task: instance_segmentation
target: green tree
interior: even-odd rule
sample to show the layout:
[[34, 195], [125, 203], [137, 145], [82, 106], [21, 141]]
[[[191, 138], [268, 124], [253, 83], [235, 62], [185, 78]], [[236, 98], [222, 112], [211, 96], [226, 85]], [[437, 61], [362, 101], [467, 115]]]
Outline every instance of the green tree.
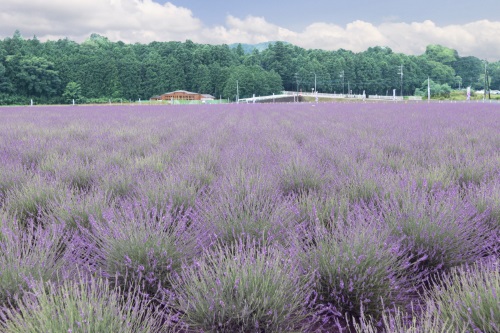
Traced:
[[23, 54], [25, 42], [19, 30], [16, 30], [11, 38], [6, 38], [4, 41], [4, 47], [7, 52], [8, 56], [9, 55]]
[[456, 61], [457, 61], [459, 57], [457, 51], [440, 45], [428, 45], [426, 49], [425, 54], [426, 58], [431, 61], [435, 61], [447, 65], [452, 65]]
[[246, 55], [243, 61], [243, 64], [247, 66], [249, 66], [256, 65], [261, 66], [261, 58], [262, 58], [258, 49], [256, 48], [252, 50], [252, 52], [248, 55]]
[[456, 81], [455, 76], [455, 72], [452, 67], [443, 64], [439, 62], [433, 61], [429, 61], [428, 64], [430, 71], [430, 77], [434, 80], [439, 82], [443, 84], [446, 83], [451, 84]]
[[492, 90], [500, 90], [500, 61], [495, 63], [490, 64], [489, 68], [490, 88]]
[[235, 100], [237, 96], [237, 85], [239, 89], [239, 98], [248, 98], [254, 95], [259, 96], [270, 95], [274, 93], [278, 93], [283, 90], [281, 82], [281, 78], [275, 71], [267, 72], [262, 68], [258, 66], [249, 66], [240, 65], [231, 68], [230, 72], [231, 72], [227, 80], [223, 91], [223, 95], [228, 98]]
[[237, 57], [240, 62], [242, 62], [245, 56], [245, 53], [243, 47], [241, 43], [239, 43], [235, 49], [235, 52]]
[[128, 99], [133, 99], [140, 95], [140, 85], [141, 61], [135, 54], [132, 47], [128, 45], [124, 45], [117, 51], [120, 56], [116, 62], [117, 73], [120, 84], [122, 96], [121, 97]]
[[6, 75], [6, 70], [5, 66], [1, 63], [0, 64], [0, 93], [6, 93], [11, 91], [12, 89], [9, 81], [7, 76]]
[[81, 95], [81, 88], [80, 84], [77, 83], [72, 81], [67, 84], [65, 89], [64, 90], [63, 97], [67, 102], [71, 102], [74, 100], [75, 102], [80, 100], [82, 96]]
[[281, 78], [286, 90], [293, 90], [294, 82], [294, 75], [296, 72], [292, 61], [294, 53], [293, 47], [282, 42], [277, 42], [273, 45], [269, 45], [268, 49], [263, 52], [262, 51], [264, 60], [263, 65], [266, 70], [273, 70], [280, 75]]
[[[369, 94], [379, 94], [381, 90], [381, 69], [380, 67], [381, 61], [380, 57], [373, 53], [359, 53], [356, 59], [355, 68], [355, 83], [353, 86], [354, 90], [361, 94], [363, 90]], [[393, 72], [396, 73], [395, 67]]]
[[157, 52], [153, 51], [146, 55], [143, 61], [141, 68], [139, 80], [140, 80], [140, 88], [137, 96], [132, 96], [132, 99], [146, 98], [150, 98], [152, 96], [167, 92], [168, 88], [166, 86], [168, 83], [161, 78], [165, 75], [164, 63], [161, 57]]
[[[458, 59], [454, 62], [452, 66], [455, 70], [456, 74], [462, 78], [462, 86], [465, 87], [470, 86], [476, 89], [476, 84], [478, 83], [480, 75], [483, 73], [484, 75], [484, 64], [479, 58], [468, 56], [470, 57], [462, 57]], [[484, 84], [484, 81], [481, 85], [481, 88]]]
[[194, 91], [200, 93], [206, 93], [210, 94], [214, 93], [212, 90], [212, 85], [210, 73], [208, 66], [202, 64], [197, 67], [196, 73], [197, 73], [195, 78], [193, 78], [194, 81], [192, 85], [195, 88]]
[[176, 69], [170, 69], [173, 71], [177, 71], [177, 76], [181, 75], [184, 77], [182, 81], [184, 81], [183, 86], [176, 89], [196, 90], [193, 79], [197, 76], [196, 68], [196, 64], [194, 64], [192, 56], [196, 48], [195, 43], [188, 41], [182, 45], [174, 52], [173, 57], [177, 63]]
[[56, 95], [60, 86], [60, 80], [58, 72], [56, 71], [52, 62], [42, 57], [28, 56], [19, 57], [15, 56], [9, 60], [11, 61], [13, 67], [10, 71], [15, 72], [15, 87], [17, 91], [26, 95], [26, 96], [39, 97], [50, 97]]
[[215, 97], [221, 97], [222, 95], [226, 98], [235, 96], [236, 95], [231, 93], [227, 96], [224, 92], [225, 87], [231, 71], [230, 67], [225, 67], [221, 66], [218, 62], [213, 62], [212, 64], [208, 65], [208, 67], [210, 74], [212, 87], [211, 91], [212, 91]]
[[416, 89], [415, 91], [415, 95], [425, 97], [427, 97], [428, 87], [430, 88], [431, 97], [435, 98], [436, 97], [441, 97], [446, 98], [450, 97], [451, 89], [451, 87], [447, 84], [441, 84], [437, 83], [432, 80], [429, 80], [429, 84], [427, 79], [422, 83], [421, 87]]

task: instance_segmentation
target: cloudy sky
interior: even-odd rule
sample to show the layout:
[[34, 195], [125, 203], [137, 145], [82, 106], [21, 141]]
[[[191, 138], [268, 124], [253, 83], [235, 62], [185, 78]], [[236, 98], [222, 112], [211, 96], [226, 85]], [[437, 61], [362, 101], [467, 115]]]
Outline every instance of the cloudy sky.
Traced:
[[160, 0], [0, 0], [0, 38], [11, 37], [17, 28], [26, 39], [36, 35], [40, 40], [68, 38], [81, 43], [94, 32], [103, 35], [114, 41], [147, 43], [153, 41], [190, 40], [200, 43], [220, 44], [225, 43], [255, 43], [280, 40], [289, 42], [302, 47], [332, 50], [343, 48], [357, 52], [365, 50], [371, 46], [388, 46], [396, 52], [411, 54], [422, 54], [427, 44], [441, 44], [458, 50], [461, 56], [471, 55], [492, 61], [500, 61], [500, 0], [422, 0], [418, 1], [386, 0], [381, 1], [367, 0], [345, 1], [319, 0], [172, 0], [168, 2]]

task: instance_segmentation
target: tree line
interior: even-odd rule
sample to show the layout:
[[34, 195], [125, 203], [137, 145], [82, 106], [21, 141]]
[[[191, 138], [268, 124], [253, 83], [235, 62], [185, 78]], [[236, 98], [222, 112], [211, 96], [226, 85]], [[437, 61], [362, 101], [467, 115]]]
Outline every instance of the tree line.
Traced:
[[238, 86], [240, 98], [278, 93], [283, 90], [294, 91], [311, 91], [343, 93], [391, 95], [395, 88], [398, 94], [412, 95], [426, 90], [428, 76], [441, 94], [469, 86], [473, 89], [500, 89], [500, 62], [488, 63], [474, 56], [460, 57], [455, 50], [439, 45], [429, 45], [423, 55], [407, 55], [393, 52], [389, 47], [372, 47], [363, 52], [356, 53], [342, 49], [331, 51], [303, 48], [282, 42], [270, 43], [267, 49], [246, 51], [241, 44], [235, 46], [198, 44], [188, 40], [184, 42], [153, 42], [149, 44], [114, 42], [101, 35], [93, 34], [86, 41], [79, 43], [66, 39], [42, 42], [35, 37], [26, 40], [18, 30], [12, 36], [0, 40], [0, 104], [26, 104], [26, 100], [35, 99], [40, 103], [68, 103], [73, 99], [83, 102], [102, 102], [110, 100], [146, 100], [153, 96], [178, 89], [210, 94], [217, 98], [235, 100]]

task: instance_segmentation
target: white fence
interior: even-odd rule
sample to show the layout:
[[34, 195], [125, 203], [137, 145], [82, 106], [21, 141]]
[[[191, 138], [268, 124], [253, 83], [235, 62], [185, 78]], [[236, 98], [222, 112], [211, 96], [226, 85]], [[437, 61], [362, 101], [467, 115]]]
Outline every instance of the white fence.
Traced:
[[330, 93], [302, 92], [296, 93], [298, 92], [290, 91], [284, 91], [283, 94], [285, 94], [289, 96], [305, 96], [312, 97], [325, 98], [340, 99], [347, 98], [362, 99], [366, 98], [364, 95], [360, 94], [359, 95], [355, 94], [334, 94]]
[[260, 96], [245, 98], [238, 99], [239, 103], [252, 103], [265, 100], [269, 100], [278, 99], [280, 98], [292, 96], [293, 95], [287, 94], [285, 92], [283, 93], [278, 95]]
[[368, 98], [372, 100], [386, 100], [397, 101], [401, 101], [403, 100], [403, 96], [392, 96], [374, 95], [369, 95]]
[[[371, 95], [367, 96], [363, 94], [341, 94], [321, 93], [303, 92], [299, 93], [290, 91], [285, 91], [284, 94], [291, 95], [297, 95], [303, 96], [323, 98], [342, 99], [359, 99], [363, 100], [367, 98], [375, 100], [383, 100], [400, 101], [404, 100], [402, 96], [393, 96]], [[411, 100], [422, 100], [416, 97], [416, 99], [408, 98]]]

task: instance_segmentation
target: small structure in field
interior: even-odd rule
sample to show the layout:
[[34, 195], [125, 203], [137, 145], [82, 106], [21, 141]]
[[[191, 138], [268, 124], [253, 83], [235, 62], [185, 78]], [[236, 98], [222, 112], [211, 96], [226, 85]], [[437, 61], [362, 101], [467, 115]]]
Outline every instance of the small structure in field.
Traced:
[[198, 100], [201, 101], [214, 100], [214, 96], [207, 94], [203, 94], [181, 90], [176, 90], [176, 91], [165, 93], [161, 95], [151, 97], [150, 100], [165, 101], [194, 101]]

